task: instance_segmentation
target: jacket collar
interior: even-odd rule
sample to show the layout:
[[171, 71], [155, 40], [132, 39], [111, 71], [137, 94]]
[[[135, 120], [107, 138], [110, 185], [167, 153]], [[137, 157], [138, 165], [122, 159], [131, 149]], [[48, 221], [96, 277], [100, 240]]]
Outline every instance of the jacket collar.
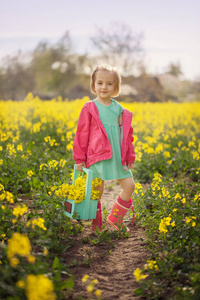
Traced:
[[97, 122], [100, 127], [106, 136], [107, 136], [107, 134], [103, 125], [100, 119], [98, 109], [94, 102], [95, 101], [90, 100], [87, 104], [86, 108], [87, 107], [88, 114], [89, 112], [94, 118]]

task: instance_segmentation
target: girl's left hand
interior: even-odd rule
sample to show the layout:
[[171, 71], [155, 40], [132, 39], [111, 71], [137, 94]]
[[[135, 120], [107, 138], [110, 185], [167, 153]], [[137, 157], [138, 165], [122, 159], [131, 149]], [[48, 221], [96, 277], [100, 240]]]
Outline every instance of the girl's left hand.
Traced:
[[132, 163], [128, 163], [128, 167], [129, 169], [133, 169], [134, 168], [134, 164]]

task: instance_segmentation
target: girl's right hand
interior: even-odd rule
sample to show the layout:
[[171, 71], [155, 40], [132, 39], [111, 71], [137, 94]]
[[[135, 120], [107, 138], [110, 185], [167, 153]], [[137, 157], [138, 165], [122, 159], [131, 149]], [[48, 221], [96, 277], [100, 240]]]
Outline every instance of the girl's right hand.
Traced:
[[82, 171], [82, 167], [86, 167], [86, 165], [84, 161], [83, 163], [81, 163], [77, 164], [77, 169], [78, 171]]

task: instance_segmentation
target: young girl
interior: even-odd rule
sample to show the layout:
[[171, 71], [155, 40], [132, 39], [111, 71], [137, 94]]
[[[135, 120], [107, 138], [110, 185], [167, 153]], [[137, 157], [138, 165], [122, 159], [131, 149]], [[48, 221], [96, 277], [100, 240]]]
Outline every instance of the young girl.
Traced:
[[[132, 201], [131, 196], [134, 190], [135, 186], [130, 169], [132, 169], [135, 159], [135, 153], [133, 143], [133, 130], [131, 125], [132, 119], [132, 113], [125, 109], [116, 101], [111, 98], [118, 96], [120, 92], [121, 78], [117, 69], [109, 66], [100, 66], [95, 69], [91, 76], [91, 90], [96, 96], [95, 100], [87, 102], [83, 107], [80, 114], [73, 147], [73, 156], [79, 171], [82, 171], [82, 167], [86, 167], [93, 170], [93, 178], [102, 178], [101, 196], [103, 192], [104, 180], [116, 179], [120, 183], [122, 190], [116, 200], [110, 213], [107, 218], [107, 222], [116, 230], [125, 226], [123, 222], [123, 217], [132, 205]], [[97, 215], [92, 224], [92, 230], [96, 230], [96, 226], [102, 231], [102, 220], [100, 196], [97, 209]], [[130, 229], [126, 228], [127, 232]]]

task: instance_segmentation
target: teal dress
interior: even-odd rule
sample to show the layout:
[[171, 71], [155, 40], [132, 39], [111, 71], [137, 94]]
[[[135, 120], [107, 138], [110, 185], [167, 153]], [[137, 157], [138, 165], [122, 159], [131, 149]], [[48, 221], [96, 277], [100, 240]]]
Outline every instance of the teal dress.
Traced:
[[118, 120], [122, 112], [123, 108], [117, 101], [111, 99], [111, 103], [108, 107], [100, 103], [95, 99], [94, 102], [98, 109], [100, 119], [105, 129], [112, 148], [112, 155], [111, 159], [103, 160], [96, 163], [90, 166], [89, 169], [93, 170], [93, 178], [100, 178], [103, 180], [122, 179], [132, 177], [132, 174], [128, 167], [124, 168], [121, 162], [121, 151], [120, 130]]

